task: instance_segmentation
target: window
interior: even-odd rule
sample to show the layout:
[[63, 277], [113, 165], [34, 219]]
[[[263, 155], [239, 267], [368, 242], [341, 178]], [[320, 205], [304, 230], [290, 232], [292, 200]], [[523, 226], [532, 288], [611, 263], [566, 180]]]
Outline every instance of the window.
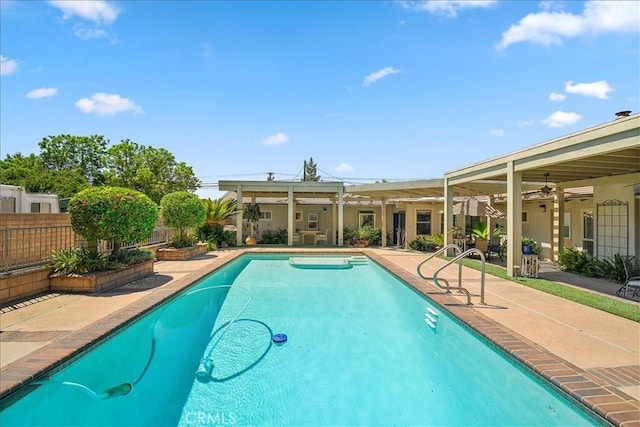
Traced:
[[359, 215], [359, 227], [369, 226], [374, 227], [375, 227], [375, 215], [373, 212], [369, 211], [360, 211], [358, 215]]
[[295, 214], [295, 221], [298, 222], [302, 221], [302, 212], [300, 211], [296, 211]]
[[1, 201], [0, 212], [16, 213], [16, 198], [14, 197], [2, 197]]
[[522, 211], [522, 223], [528, 223], [528, 211]]
[[417, 210], [416, 213], [416, 233], [419, 235], [431, 235], [431, 210]]
[[570, 230], [570, 226], [571, 222], [570, 213], [565, 212], [563, 218], [563, 237], [568, 240], [571, 236]]
[[50, 213], [51, 211], [51, 204], [47, 203], [31, 203], [31, 208], [30, 212], [33, 213]]
[[590, 210], [583, 212], [583, 241], [582, 243], [583, 251], [590, 255], [594, 255], [594, 223], [593, 212]]
[[272, 212], [270, 211], [261, 211], [260, 214], [260, 220], [271, 220], [272, 218]]
[[307, 228], [310, 230], [318, 230], [318, 225], [319, 227], [318, 220], [318, 214], [316, 213], [309, 213], [308, 215]]

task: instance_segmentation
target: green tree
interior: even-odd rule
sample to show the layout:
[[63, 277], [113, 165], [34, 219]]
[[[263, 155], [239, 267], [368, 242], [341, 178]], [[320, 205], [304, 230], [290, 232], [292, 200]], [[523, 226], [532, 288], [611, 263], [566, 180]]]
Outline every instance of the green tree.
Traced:
[[321, 176], [317, 175], [317, 166], [314, 162], [312, 156], [309, 161], [304, 160], [303, 173], [303, 177], [302, 181], [320, 181]]
[[213, 200], [210, 198], [202, 200], [206, 213], [206, 220], [212, 222], [220, 222], [225, 220], [230, 217], [243, 212], [238, 208], [236, 199], [225, 199], [221, 197]]
[[180, 240], [184, 240], [188, 228], [192, 227], [196, 227], [204, 223], [206, 217], [206, 213], [204, 205], [196, 195], [185, 191], [180, 191], [167, 194], [162, 199], [160, 205], [162, 218], [165, 226], [178, 230]]
[[144, 193], [157, 203], [167, 194], [178, 191], [195, 191], [200, 185], [200, 181], [195, 175], [192, 168], [183, 162], [177, 162], [172, 154], [165, 149], [159, 149], [138, 144], [127, 139], [109, 148], [107, 152], [107, 167], [105, 172], [106, 182], [110, 185], [120, 186], [137, 190]]
[[74, 136], [66, 134], [46, 137], [40, 141], [39, 146], [41, 151], [40, 155], [44, 164], [45, 171], [59, 171], [64, 170], [76, 172], [82, 176], [92, 185], [100, 185], [104, 183], [104, 179], [102, 173], [105, 163], [106, 148], [109, 141], [100, 135], [84, 136]]
[[90, 187], [73, 196], [69, 202], [68, 208], [72, 229], [88, 240], [102, 239], [113, 243], [114, 247], [111, 257], [117, 258], [122, 242], [138, 242], [147, 238], [152, 234], [158, 219], [158, 206], [147, 196], [134, 190], [117, 187]]

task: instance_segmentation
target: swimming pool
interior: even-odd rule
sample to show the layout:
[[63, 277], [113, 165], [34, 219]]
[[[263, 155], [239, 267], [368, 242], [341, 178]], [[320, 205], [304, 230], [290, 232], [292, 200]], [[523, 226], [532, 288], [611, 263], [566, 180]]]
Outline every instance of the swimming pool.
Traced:
[[[374, 263], [347, 257], [348, 268], [334, 268], [330, 265], [292, 266], [288, 256], [269, 255], [265, 256], [245, 255], [194, 285], [188, 291], [138, 321], [52, 376], [31, 392], [0, 413], [4, 425], [392, 425], [592, 425], [597, 422], [476, 337], [421, 296]], [[279, 347], [272, 342], [273, 334], [285, 333], [289, 340]], [[424, 320], [428, 313], [433, 327]]]

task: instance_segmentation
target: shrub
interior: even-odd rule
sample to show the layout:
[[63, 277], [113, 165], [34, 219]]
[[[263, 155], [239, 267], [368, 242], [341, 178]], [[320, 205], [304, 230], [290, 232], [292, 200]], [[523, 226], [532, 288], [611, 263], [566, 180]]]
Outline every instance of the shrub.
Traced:
[[53, 274], [59, 276], [66, 276], [74, 274], [84, 274], [96, 271], [117, 269], [142, 262], [153, 258], [153, 253], [145, 249], [136, 249], [120, 251], [116, 257], [110, 258], [102, 254], [82, 248], [72, 248], [52, 252], [52, 260]]
[[155, 228], [158, 218], [158, 209], [156, 204], [147, 196], [135, 190], [117, 187], [90, 187], [78, 193], [69, 200], [68, 209], [73, 230], [88, 240], [102, 239], [113, 243], [114, 247], [111, 257], [117, 257], [122, 242], [128, 241], [139, 242], [149, 237]]
[[177, 235], [170, 238], [170, 246], [177, 249], [181, 248], [185, 248], [193, 246], [198, 242], [198, 238], [194, 235], [185, 235], [181, 236]]
[[424, 252], [432, 252], [437, 250], [438, 245], [432, 240], [432, 236], [428, 235], [418, 235], [417, 238], [409, 243], [409, 249], [416, 250]]
[[280, 229], [276, 231], [270, 230], [266, 230], [263, 232], [259, 243], [264, 244], [288, 244], [288, 233], [286, 229]]
[[205, 207], [198, 197], [194, 194], [184, 191], [168, 193], [162, 199], [160, 203], [162, 219], [165, 225], [178, 231], [178, 242], [186, 242], [190, 239], [186, 235], [188, 228], [201, 225], [206, 220], [206, 212]]
[[613, 258], [599, 259], [592, 256], [575, 248], [564, 248], [559, 255], [558, 262], [562, 269], [580, 274], [589, 277], [604, 277], [619, 282], [623, 282], [626, 277], [623, 260], [620, 254], [615, 254]]
[[225, 230], [223, 226], [219, 224], [215, 224], [205, 223], [198, 227], [196, 231], [196, 235], [199, 240], [211, 244], [209, 247], [213, 249], [213, 245], [216, 248], [225, 246], [226, 245], [231, 246], [235, 244], [236, 240], [236, 236], [234, 232]]
[[220, 198], [212, 200], [211, 198], [202, 200], [205, 207], [206, 216], [206, 220], [213, 222], [221, 222], [243, 211], [238, 209], [236, 199], [228, 199]]

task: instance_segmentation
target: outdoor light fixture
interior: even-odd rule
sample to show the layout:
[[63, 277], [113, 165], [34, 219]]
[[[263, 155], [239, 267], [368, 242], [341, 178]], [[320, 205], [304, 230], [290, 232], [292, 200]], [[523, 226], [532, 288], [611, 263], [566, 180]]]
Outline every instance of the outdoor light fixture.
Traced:
[[546, 204], [542, 204], [540, 205], [539, 206], [539, 207], [541, 211], [542, 212], [546, 212]]

